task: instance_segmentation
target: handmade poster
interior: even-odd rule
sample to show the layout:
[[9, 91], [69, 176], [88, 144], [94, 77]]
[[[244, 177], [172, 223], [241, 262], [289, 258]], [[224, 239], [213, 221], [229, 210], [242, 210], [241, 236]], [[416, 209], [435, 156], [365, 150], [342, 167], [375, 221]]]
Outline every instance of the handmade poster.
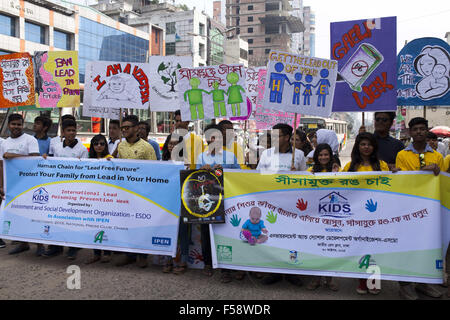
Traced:
[[273, 110], [325, 117], [329, 117], [331, 113], [331, 109], [333, 101], [337, 70], [338, 66], [336, 61], [309, 57], [276, 51], [270, 51], [267, 73], [267, 78], [262, 105]]
[[449, 219], [441, 220], [441, 203], [443, 199], [438, 188], [450, 190], [449, 179], [422, 172], [400, 172], [393, 174], [389, 172], [333, 173], [295, 175], [288, 172], [270, 175], [247, 172], [225, 172], [225, 224], [212, 226], [211, 245], [213, 249], [213, 264], [215, 268], [221, 268], [262, 272], [357, 278], [369, 278], [375, 271], [381, 280], [388, 280], [429, 283], [443, 283], [443, 258], [442, 229], [449, 229]]
[[179, 109], [179, 93], [177, 75], [177, 70], [184, 68], [192, 68], [192, 57], [188, 56], [149, 56], [149, 63], [150, 66], [149, 77], [152, 81], [150, 88], [150, 107], [151, 111], [166, 112], [173, 112]]
[[11, 54], [0, 56], [0, 88], [1, 92], [0, 97], [0, 107], [4, 108], [33, 105], [35, 104], [35, 98], [34, 79], [32, 59], [29, 53], [15, 53]]
[[397, 93], [398, 105], [403, 106], [450, 106], [450, 45], [441, 39], [435, 38], [420, 38], [409, 42], [400, 52], [397, 59], [398, 71], [397, 83], [398, 87]]
[[396, 16], [383, 18], [340, 22], [331, 23], [331, 58], [338, 61], [339, 74], [333, 106], [333, 112], [363, 112], [386, 111], [396, 111], [397, 103], [396, 93], [397, 87], [396, 76], [397, 72], [396, 61]]
[[112, 62], [104, 61], [91, 61], [86, 63], [86, 70], [85, 85], [83, 105], [83, 116], [91, 116], [102, 117], [106, 118], [110, 116], [110, 112], [101, 115], [99, 114], [100, 108], [115, 109], [149, 109], [149, 104], [150, 84], [148, 76], [150, 72], [150, 65], [142, 63]]
[[256, 107], [256, 101], [258, 94], [257, 88], [258, 78], [258, 71], [265, 67], [251, 67], [249, 68], [245, 68], [246, 76], [246, 81], [247, 111], [243, 112], [241, 116], [232, 117], [228, 118], [233, 121], [245, 121], [252, 117], [254, 110], [255, 105]]
[[248, 112], [247, 109], [245, 83], [246, 75], [244, 65], [229, 65], [223, 64], [218, 66], [209, 66], [193, 68], [186, 68], [178, 69], [179, 95], [181, 117], [183, 121], [199, 120], [221, 118], [241, 117]]
[[44, 159], [37, 157], [4, 161], [6, 197], [2, 204], [0, 222], [3, 227], [2, 238], [6, 239], [85, 248], [176, 256], [180, 204], [179, 185], [179, 170], [183, 168], [182, 164], [114, 159], [110, 161], [102, 160], [55, 158]]
[[120, 118], [120, 109], [104, 107], [96, 106], [88, 106], [83, 104], [82, 111], [83, 116], [86, 117], [92, 117], [105, 118], [113, 120], [119, 120]]
[[212, 171], [204, 170], [184, 170], [180, 172], [181, 198], [181, 216], [184, 223], [224, 223], [223, 180], [223, 171], [220, 169]]
[[36, 105], [39, 108], [45, 108], [66, 107], [75, 108], [80, 106], [80, 91], [79, 80], [78, 51], [37, 51], [33, 57], [35, 81]]
[[[275, 125], [279, 123], [290, 124], [288, 125], [294, 126], [295, 113], [283, 112], [267, 109], [262, 105], [262, 103], [264, 96], [265, 85], [267, 72], [267, 68], [260, 68], [258, 71], [257, 92], [257, 96], [254, 100], [256, 101], [254, 105], [252, 118], [251, 119], [255, 121], [256, 129], [261, 130], [266, 130], [270, 129]], [[301, 123], [300, 122], [300, 115], [297, 115], [297, 124]]]

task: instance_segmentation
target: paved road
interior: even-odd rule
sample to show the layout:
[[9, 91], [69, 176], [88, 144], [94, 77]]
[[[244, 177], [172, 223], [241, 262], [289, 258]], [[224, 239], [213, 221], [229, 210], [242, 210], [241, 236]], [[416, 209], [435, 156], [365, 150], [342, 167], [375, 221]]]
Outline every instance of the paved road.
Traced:
[[[292, 300], [311, 299], [316, 300], [325, 299], [355, 299], [370, 300], [399, 299], [397, 282], [381, 281], [382, 291], [378, 296], [367, 295], [363, 296], [358, 295], [355, 290], [357, 280], [339, 278], [340, 290], [336, 293], [322, 287], [312, 292], [303, 287], [296, 287], [285, 281], [269, 286], [264, 286], [256, 279], [248, 276], [243, 280], [224, 284], [220, 283], [220, 272], [216, 269], [212, 278], [205, 277], [200, 270], [189, 269], [184, 275], [163, 274], [160, 266], [154, 265], [141, 269], [134, 265], [119, 267], [109, 264], [98, 263], [90, 265], [82, 264], [93, 252], [88, 249], [82, 249], [74, 262], [61, 255], [53, 258], [35, 257], [35, 245], [28, 251], [13, 256], [7, 254], [11, 246], [8, 241], [4, 241], [8, 243], [7, 248], [0, 249], [0, 299], [42, 299], [46, 300], [61, 299], [75, 300], [82, 299], [153, 299], [176, 300], [182, 299], [205, 300], [247, 300], [251, 299], [264, 300]], [[81, 289], [68, 290], [67, 285], [67, 279], [72, 275], [65, 272], [70, 265], [79, 265], [81, 272]], [[447, 296], [443, 295], [442, 300], [450, 300]], [[445, 288], [439, 287], [441, 291], [446, 292]]]

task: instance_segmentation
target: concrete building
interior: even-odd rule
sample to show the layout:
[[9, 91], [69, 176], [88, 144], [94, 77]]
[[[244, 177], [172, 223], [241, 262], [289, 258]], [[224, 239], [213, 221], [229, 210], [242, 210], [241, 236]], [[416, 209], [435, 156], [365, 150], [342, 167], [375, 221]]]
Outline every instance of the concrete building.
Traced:
[[303, 21], [305, 29], [303, 33], [302, 32], [303, 55], [308, 56], [315, 57], [315, 15], [311, 8], [312, 7], [303, 7]]
[[[86, 61], [112, 61], [146, 62], [149, 55], [160, 53], [162, 46], [162, 32], [156, 34], [143, 31], [115, 20], [90, 7], [64, 1], [54, 0], [49, 1], [41, 0], [9, 0], [0, 2], [0, 54], [7, 54], [17, 52], [29, 52], [32, 56], [35, 51], [71, 50], [78, 51], [80, 84], [83, 90]], [[81, 117], [82, 111], [80, 107], [76, 112], [81, 137], [92, 131], [92, 124], [90, 118]], [[55, 120], [58, 123], [58, 113]], [[102, 126], [104, 131], [106, 126]]]
[[225, 40], [224, 49], [225, 50], [224, 63], [229, 64], [242, 64], [246, 67], [250, 66], [249, 65], [248, 60], [248, 42], [247, 42], [238, 36], [234, 39], [229, 39]]
[[301, 18], [294, 15], [294, 11], [290, 0], [270, 0], [265, 1], [259, 0], [226, 0], [226, 28], [237, 27], [233, 34], [236, 38], [239, 35], [244, 40], [248, 42], [249, 49], [248, 54], [249, 66], [262, 66], [267, 64], [268, 59], [268, 55], [273, 48], [289, 52], [297, 51], [298, 49], [293, 49], [292, 34], [303, 32], [304, 28]]
[[168, 3], [164, 3], [154, 4], [149, 1], [135, 0], [102, 0], [99, 4], [94, 7], [113, 18], [121, 21], [140, 30], [149, 32], [149, 26], [155, 26], [165, 31], [164, 48], [162, 51], [166, 55], [176, 55], [183, 56], [188, 55], [193, 57], [193, 66], [202, 66], [207, 64], [208, 43], [207, 38], [207, 30], [208, 18], [206, 14], [196, 9], [186, 11], [179, 7]]

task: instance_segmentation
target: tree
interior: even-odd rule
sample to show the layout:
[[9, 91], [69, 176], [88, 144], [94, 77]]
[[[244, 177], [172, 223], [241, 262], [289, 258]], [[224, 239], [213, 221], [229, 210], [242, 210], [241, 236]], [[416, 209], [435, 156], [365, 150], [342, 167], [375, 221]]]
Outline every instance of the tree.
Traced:
[[178, 63], [176, 66], [171, 63], [173, 62], [168, 62], [166, 63], [162, 62], [159, 66], [157, 71], [165, 85], [169, 86], [170, 88], [169, 92], [175, 92], [175, 86], [177, 82], [177, 70], [181, 68], [181, 65]]

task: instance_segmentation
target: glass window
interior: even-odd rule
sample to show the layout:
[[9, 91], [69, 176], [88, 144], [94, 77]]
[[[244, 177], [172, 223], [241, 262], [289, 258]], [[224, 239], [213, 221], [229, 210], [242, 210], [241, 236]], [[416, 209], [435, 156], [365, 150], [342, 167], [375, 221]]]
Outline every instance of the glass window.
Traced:
[[201, 23], [199, 25], [199, 34], [203, 36], [205, 36], [205, 25]]
[[253, 50], [248, 50], [248, 54], [251, 55], [253, 55]]
[[248, 18], [248, 22], [253, 22], [253, 16], [249, 16]]
[[253, 44], [253, 39], [248, 39], [248, 44]]
[[248, 33], [253, 33], [253, 28], [248, 28]]
[[29, 22], [25, 21], [25, 38], [27, 41], [38, 42], [36, 43], [46, 44], [45, 33], [45, 27]]
[[16, 36], [15, 25], [15, 18], [11, 17], [6, 15], [0, 14], [0, 33], [6, 35], [14, 37]]
[[166, 55], [175, 55], [176, 51], [176, 47], [174, 42], [171, 43], [167, 42], [166, 45]]
[[250, 11], [254, 9], [254, 6], [253, 5], [249, 5], [248, 8], [249, 12]]
[[56, 30], [54, 30], [54, 45], [57, 49], [58, 48], [66, 50], [71, 50], [71, 35], [68, 33], [63, 32]]
[[271, 42], [271, 38], [269, 37], [267, 38], [265, 38], [265, 43], [270, 43]]
[[166, 32], [167, 36], [169, 34], [175, 34], [176, 32], [176, 23], [174, 22], [168, 22], [170, 23], [166, 23]]

